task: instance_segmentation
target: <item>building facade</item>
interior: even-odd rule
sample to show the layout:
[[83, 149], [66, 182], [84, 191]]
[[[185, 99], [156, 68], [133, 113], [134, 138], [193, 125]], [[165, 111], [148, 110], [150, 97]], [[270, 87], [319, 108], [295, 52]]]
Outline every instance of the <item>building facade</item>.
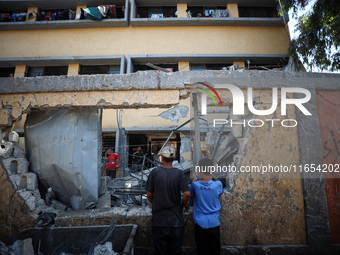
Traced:
[[[0, 95], [2, 103], [0, 109], [0, 123], [3, 133], [13, 130], [20, 134], [21, 147], [25, 136], [24, 127], [26, 116], [33, 112], [67, 109], [102, 109], [102, 154], [104, 158], [106, 148], [114, 148], [123, 155], [124, 168], [130, 166], [135, 147], [141, 145], [145, 153], [157, 151], [164, 143], [172, 131], [190, 120], [192, 103], [190, 85], [200, 81], [233, 84], [240, 87], [246, 96], [248, 87], [254, 89], [254, 103], [261, 109], [270, 109], [273, 87], [308, 87], [312, 92], [311, 103], [308, 107], [314, 118], [306, 119], [294, 106], [288, 107], [287, 116], [282, 116], [279, 108], [268, 117], [283, 121], [285, 117], [298, 120], [299, 124], [296, 128], [271, 127], [259, 129], [226, 126], [223, 135], [232, 134], [236, 148], [230, 155], [232, 164], [238, 167], [242, 165], [279, 164], [322, 163], [328, 151], [321, 147], [327, 137], [324, 125], [319, 125], [320, 106], [312, 108], [325, 98], [331, 102], [339, 93], [339, 77], [331, 75], [295, 74], [281, 72], [288, 63], [287, 51], [290, 40], [287, 28], [287, 15], [280, 16], [279, 2], [272, 0], [212, 0], [208, 1], [198, 0], [138, 0], [96, 1], [92, 0], [72, 1], [0, 1]], [[337, 208], [328, 206], [327, 201], [339, 202], [332, 188], [327, 191], [325, 187], [335, 187], [337, 182], [328, 183], [323, 179], [304, 179], [299, 176], [283, 179], [278, 176], [258, 176], [245, 173], [226, 177], [226, 186], [221, 202], [221, 240], [225, 251], [252, 252], [268, 251], [310, 254], [318, 243], [321, 251], [334, 252], [337, 248], [329, 245], [331, 238], [333, 243], [338, 243], [339, 234], [336, 216]], [[94, 217], [88, 209], [78, 212], [58, 212], [56, 226], [99, 225], [111, 224], [112, 218], [117, 218], [119, 223], [135, 223], [139, 225], [135, 242], [140, 252], [150, 251], [152, 244], [150, 227], [151, 213], [148, 207], [130, 209], [116, 207], [94, 212]], [[11, 172], [13, 161], [19, 161], [12, 158], [6, 171], [6, 164], [1, 166], [1, 202], [3, 206], [1, 221], [5, 227], [1, 233], [2, 238], [36, 224], [27, 210], [38, 214], [39, 208], [38, 201], [28, 206], [27, 201], [17, 194], [12, 175], [20, 181], [25, 173]], [[190, 125], [185, 125], [170, 137], [169, 143], [177, 149], [179, 163], [191, 160], [193, 155]], [[194, 247], [192, 215], [186, 216], [185, 246]], [[225, 91], [219, 91], [223, 102], [232, 110], [232, 95]], [[28, 185], [19, 185], [22, 192], [29, 192]], [[338, 111], [332, 102], [328, 107], [334, 112]], [[261, 118], [246, 112], [246, 118]], [[328, 122], [320, 117], [320, 123]], [[291, 92], [290, 98], [298, 97]]]

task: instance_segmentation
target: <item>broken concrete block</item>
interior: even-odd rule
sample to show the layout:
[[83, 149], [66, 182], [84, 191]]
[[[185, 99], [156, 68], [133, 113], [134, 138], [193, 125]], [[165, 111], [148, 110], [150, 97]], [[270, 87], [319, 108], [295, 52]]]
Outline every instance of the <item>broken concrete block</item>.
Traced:
[[26, 178], [24, 176], [16, 174], [13, 174], [9, 176], [9, 177], [15, 186], [16, 191], [17, 190], [21, 190], [26, 189], [27, 185]]
[[15, 143], [19, 143], [19, 136], [17, 132], [13, 131], [12, 130], [9, 134], [9, 139], [8, 137], [9, 142]]
[[228, 133], [230, 134], [224, 139], [222, 143], [218, 148], [214, 158], [214, 160], [217, 164], [222, 165], [228, 160], [228, 158], [238, 151], [239, 146], [238, 142], [235, 138], [232, 133]]
[[37, 208], [36, 202], [36, 198], [34, 197], [30, 191], [22, 190], [21, 190], [17, 192], [21, 198], [25, 201], [25, 203], [31, 211], [35, 211]]
[[61, 202], [57, 200], [53, 200], [52, 199], [51, 204], [54, 208], [58, 210], [65, 211], [68, 209], [68, 206]]
[[22, 176], [26, 178], [26, 189], [29, 191], [33, 191], [37, 189], [38, 189], [38, 180], [36, 174], [32, 173], [27, 173]]
[[5, 159], [11, 157], [13, 150], [14, 146], [13, 143], [9, 142], [3, 142], [5, 143], [1, 143], [0, 148], [0, 158]]
[[26, 174], [28, 171], [29, 162], [25, 159], [27, 158], [8, 158], [3, 160], [4, 167], [6, 168], [10, 175], [11, 174]]
[[119, 253], [117, 253], [114, 251], [113, 251], [112, 247], [112, 243], [110, 242], [106, 242], [106, 243], [102, 245], [98, 244], [94, 249], [93, 254], [96, 255], [119, 255]]
[[97, 208], [110, 208], [111, 206], [111, 196], [110, 192], [106, 192], [105, 194], [99, 197], [97, 205]]
[[84, 208], [84, 203], [82, 197], [80, 196], [72, 196], [71, 199], [71, 205], [73, 210], [84, 210], [85, 206]]
[[20, 240], [15, 241], [13, 245], [11, 246], [10, 246], [13, 251], [15, 255], [34, 255], [34, 251], [33, 247], [32, 240], [31, 238], [26, 238], [28, 239]]
[[25, 158], [26, 156], [25, 151], [18, 145], [20, 144], [14, 144], [13, 157], [16, 158]]
[[243, 126], [241, 125], [233, 125], [232, 128], [232, 134], [233, 134], [235, 138], [242, 138], [243, 136]]
[[1, 254], [10, 255], [15, 255], [13, 251], [10, 247], [6, 245], [2, 242], [0, 242], [0, 254], [3, 255]]
[[99, 191], [99, 195], [102, 195], [106, 193], [107, 191], [107, 180], [106, 176], [102, 176], [104, 177], [101, 177], [100, 182]]

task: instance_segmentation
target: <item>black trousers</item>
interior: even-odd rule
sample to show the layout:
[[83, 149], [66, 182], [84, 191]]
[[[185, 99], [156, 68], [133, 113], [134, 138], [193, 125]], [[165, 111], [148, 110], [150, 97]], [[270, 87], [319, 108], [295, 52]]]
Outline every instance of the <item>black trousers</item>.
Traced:
[[195, 224], [195, 237], [197, 250], [197, 254], [200, 255], [220, 255], [221, 250], [220, 237], [220, 226], [216, 227], [207, 229], [204, 229], [197, 224]]
[[116, 169], [106, 169], [107, 173], [107, 175], [111, 177], [111, 179], [114, 178], [116, 178]]
[[182, 227], [152, 227], [152, 232], [154, 241], [155, 255], [180, 255], [182, 254], [182, 250], [183, 234], [184, 228]]

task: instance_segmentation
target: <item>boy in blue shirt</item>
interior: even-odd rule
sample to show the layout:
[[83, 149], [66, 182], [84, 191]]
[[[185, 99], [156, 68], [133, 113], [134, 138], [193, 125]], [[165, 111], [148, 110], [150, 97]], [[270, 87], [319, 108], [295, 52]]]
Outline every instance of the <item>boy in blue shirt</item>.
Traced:
[[190, 189], [191, 195], [194, 199], [193, 208], [193, 216], [195, 223], [195, 235], [197, 251], [197, 255], [219, 255], [221, 250], [220, 239], [220, 225], [219, 218], [221, 206], [219, 201], [219, 197], [223, 192], [223, 188], [222, 184], [208, 169], [209, 166], [213, 166], [213, 161], [208, 158], [204, 158], [199, 161], [201, 181], [197, 181], [197, 174], [195, 174]]

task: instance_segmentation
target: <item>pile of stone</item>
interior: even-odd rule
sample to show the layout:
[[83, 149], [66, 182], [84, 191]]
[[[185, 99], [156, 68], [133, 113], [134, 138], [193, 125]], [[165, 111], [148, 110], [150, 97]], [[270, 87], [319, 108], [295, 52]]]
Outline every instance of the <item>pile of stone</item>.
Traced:
[[15, 131], [11, 131], [2, 138], [3, 134], [1, 132], [0, 157], [4, 167], [13, 185], [14, 189], [25, 202], [31, 212], [36, 213], [36, 215], [44, 210], [52, 209], [46, 206], [45, 201], [41, 198], [40, 193], [38, 189], [38, 180], [36, 174], [28, 171], [29, 162], [26, 159], [24, 150], [19, 146], [19, 135]]

